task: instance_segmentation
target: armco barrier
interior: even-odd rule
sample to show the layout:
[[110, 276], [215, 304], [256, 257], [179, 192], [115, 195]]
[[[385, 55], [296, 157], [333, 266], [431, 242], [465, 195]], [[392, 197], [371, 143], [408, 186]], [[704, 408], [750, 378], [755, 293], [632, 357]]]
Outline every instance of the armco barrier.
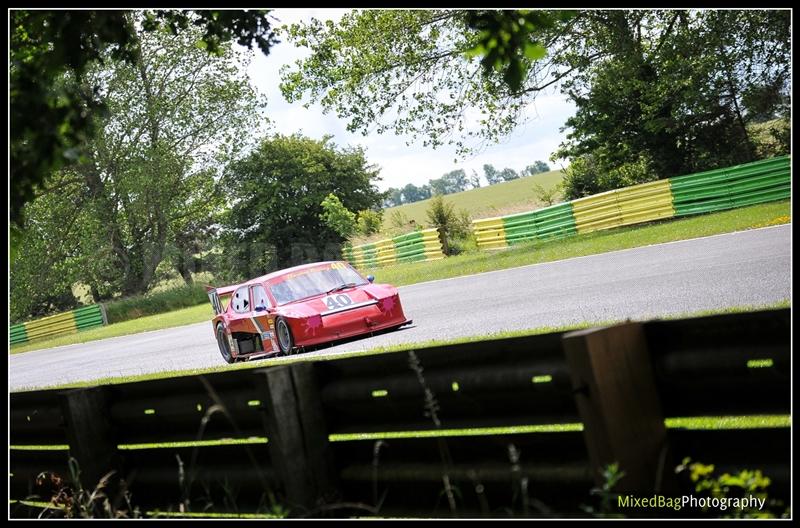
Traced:
[[[11, 500], [49, 501], [56, 488], [41, 485], [43, 471], [69, 479], [68, 456], [75, 457], [85, 489], [94, 489], [98, 479], [114, 468], [126, 480], [132, 506], [143, 511], [164, 511], [263, 512], [267, 493], [294, 516], [475, 517], [503, 511], [503, 516], [536, 516], [542, 512], [519, 505], [519, 482], [526, 479], [531, 497], [555, 514], [588, 515], [580, 509], [591, 500], [591, 488], [604, 483], [602, 467], [616, 461], [626, 476], [615, 485], [614, 492], [648, 498], [655, 493], [676, 497], [673, 469], [686, 457], [715, 467], [718, 474], [760, 469], [771, 482], [767, 493], [790, 508], [791, 440], [789, 427], [723, 430], [665, 428], [665, 419], [703, 417], [762, 415], [788, 416], [791, 411], [791, 310], [783, 309], [665, 321], [634, 322], [585, 330], [503, 338], [345, 358], [293, 356], [291, 363], [94, 387], [10, 393], [9, 495]], [[445, 479], [458, 494], [456, 512], [442, 496]], [[186, 441], [236, 440], [228, 445], [186, 445]], [[16, 501], [9, 506], [12, 518], [31, 514]], [[634, 507], [624, 512], [627, 516], [653, 515]], [[493, 428], [522, 427], [512, 435]], [[375, 508], [350, 511], [346, 504]]]
[[95, 304], [36, 320], [10, 326], [10, 344], [23, 343], [37, 339], [72, 333], [107, 324], [104, 307], [100, 304]]
[[439, 259], [445, 257], [437, 229], [428, 229], [413, 232], [373, 243], [343, 248], [343, 257], [358, 268], [370, 268], [383, 266], [401, 262], [409, 262]]
[[524, 241], [560, 237], [669, 218], [716, 211], [790, 198], [790, 156], [784, 156], [741, 165], [641, 184], [593, 195], [534, 211], [501, 217], [474, 220], [472, 224], [478, 246], [483, 249], [499, 249]]
[[700, 173], [671, 178], [670, 182], [676, 216], [681, 216], [729, 209], [764, 202], [789, 198], [791, 189], [790, 174], [790, 156], [784, 156], [757, 162]]

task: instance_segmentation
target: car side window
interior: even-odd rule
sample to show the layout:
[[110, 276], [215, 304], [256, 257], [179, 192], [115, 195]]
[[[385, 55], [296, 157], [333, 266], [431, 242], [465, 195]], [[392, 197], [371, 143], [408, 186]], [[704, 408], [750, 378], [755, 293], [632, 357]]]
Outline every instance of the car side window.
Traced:
[[234, 311], [238, 313], [245, 313], [250, 311], [251, 307], [249, 297], [248, 286], [244, 286], [237, 289], [234, 293], [231, 300], [232, 306]]
[[257, 310], [262, 307], [265, 308], [271, 308], [271, 303], [268, 296], [265, 288], [261, 285], [257, 285], [252, 287], [252, 296], [254, 304], [254, 310]]

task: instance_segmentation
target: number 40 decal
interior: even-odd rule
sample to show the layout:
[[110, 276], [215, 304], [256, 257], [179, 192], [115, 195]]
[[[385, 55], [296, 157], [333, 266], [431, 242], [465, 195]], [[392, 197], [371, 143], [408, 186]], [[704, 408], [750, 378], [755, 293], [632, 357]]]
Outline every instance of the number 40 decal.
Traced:
[[352, 299], [348, 295], [344, 294], [337, 294], [339, 295], [329, 296], [324, 299], [324, 301], [328, 309], [331, 310], [344, 307], [352, 304]]

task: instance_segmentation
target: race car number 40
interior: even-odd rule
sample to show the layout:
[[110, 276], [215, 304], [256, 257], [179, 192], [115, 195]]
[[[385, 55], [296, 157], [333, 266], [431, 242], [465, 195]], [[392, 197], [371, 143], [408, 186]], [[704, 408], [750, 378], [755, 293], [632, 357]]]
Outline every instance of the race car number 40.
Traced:
[[353, 302], [351, 298], [346, 294], [339, 294], [326, 297], [323, 300], [329, 310], [333, 310], [351, 305]]

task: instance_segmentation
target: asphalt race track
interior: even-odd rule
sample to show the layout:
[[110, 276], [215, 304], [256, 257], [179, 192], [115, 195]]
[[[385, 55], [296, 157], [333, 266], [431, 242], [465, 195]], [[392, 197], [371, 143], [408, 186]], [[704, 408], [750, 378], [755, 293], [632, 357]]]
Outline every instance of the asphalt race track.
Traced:
[[[482, 335], [500, 331], [626, 319], [641, 319], [734, 306], [762, 305], [790, 298], [791, 224], [652, 246], [400, 287], [404, 311], [415, 324], [401, 330], [306, 353], [304, 357], [422, 341]], [[117, 376], [223, 365], [209, 321], [204, 323], [13, 355], [9, 355], [9, 391]], [[258, 360], [266, 367], [271, 360]]]

